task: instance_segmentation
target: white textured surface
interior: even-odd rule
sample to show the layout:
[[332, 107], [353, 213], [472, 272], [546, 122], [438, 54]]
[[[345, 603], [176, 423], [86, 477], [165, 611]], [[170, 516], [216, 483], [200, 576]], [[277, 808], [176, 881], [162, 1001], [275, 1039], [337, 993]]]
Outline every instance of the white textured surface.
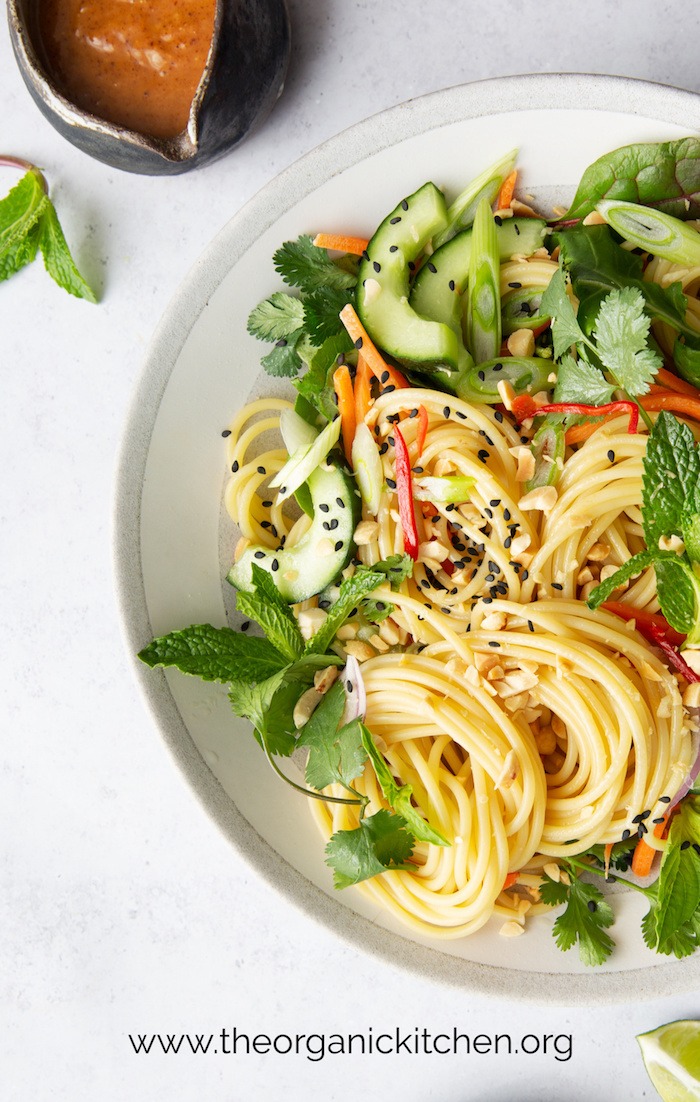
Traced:
[[[295, 47], [286, 93], [266, 126], [232, 156], [201, 172], [166, 181], [125, 175], [91, 161], [62, 141], [38, 114], [18, 77], [4, 29], [0, 34], [0, 93], [3, 148], [43, 166], [79, 262], [104, 295], [99, 308], [76, 302], [51, 286], [39, 263], [0, 288], [3, 395], [0, 442], [1, 664], [3, 753], [0, 796], [2, 830], [0, 1096], [8, 1102], [198, 1100], [218, 1102], [352, 1098], [502, 1102], [507, 1099], [621, 1102], [652, 1097], [633, 1036], [671, 1018], [700, 1015], [700, 998], [681, 997], [606, 1011], [547, 1009], [489, 1001], [417, 980], [352, 951], [283, 902], [242, 864], [204, 814], [170, 761], [139, 698], [119, 635], [109, 559], [111, 489], [119, 432], [151, 333], [182, 277], [222, 224], [269, 178], [319, 142], [360, 118], [421, 93], [473, 79], [527, 71], [595, 71], [641, 77], [700, 91], [697, 58], [700, 12], [653, 0], [575, 3], [527, 0], [502, 6], [495, 22], [493, 4], [385, 0], [380, 4], [291, 0]], [[566, 1062], [539, 1056], [349, 1056], [313, 1062], [303, 1056], [133, 1055], [128, 1033], [217, 1033], [236, 1027], [251, 1034], [439, 1030], [492, 1034], [573, 1033], [573, 1057]], [[14, 181], [3, 169], [0, 192]]]

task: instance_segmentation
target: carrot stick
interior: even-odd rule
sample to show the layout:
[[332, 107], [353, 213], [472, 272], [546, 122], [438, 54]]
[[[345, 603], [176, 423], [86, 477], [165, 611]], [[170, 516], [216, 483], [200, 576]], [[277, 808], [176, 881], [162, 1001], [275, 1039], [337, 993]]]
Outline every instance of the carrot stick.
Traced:
[[[652, 866], [657, 850], [649, 845], [642, 836], [637, 843], [634, 850], [631, 867], [632, 872], [636, 875], [642, 877], [648, 876], [651, 871]], [[663, 835], [672, 812], [668, 812], [659, 823], [656, 824], [653, 832], [655, 837], [661, 838]]]
[[565, 432], [565, 439], [566, 444], [573, 444], [582, 442], [587, 439], [602, 425], [611, 420], [617, 415], [612, 414], [596, 422], [589, 422], [573, 426]]
[[372, 403], [371, 386], [371, 371], [364, 357], [360, 353], [358, 360], [354, 386], [355, 408], [355, 418], [357, 426], [362, 423]]
[[343, 364], [336, 369], [333, 375], [333, 383], [338, 402], [338, 408], [341, 421], [341, 431], [343, 439], [343, 447], [347, 461], [351, 466], [352, 446], [356, 428], [355, 407], [355, 398], [350, 374], [347, 365]]
[[518, 173], [515, 168], [504, 180], [498, 195], [496, 203], [496, 210], [504, 210], [509, 208], [512, 202]]
[[318, 247], [350, 254], [361, 256], [366, 250], [369, 243], [367, 239], [347, 235], [319, 233], [314, 237], [313, 244]]
[[417, 456], [420, 457], [424, 446], [428, 428], [428, 414], [425, 406], [421, 404], [418, 410], [418, 427], [416, 437]]
[[656, 373], [656, 378], [658, 385], [688, 396], [700, 399], [700, 391], [694, 386], [681, 378], [671, 371], [663, 367]]
[[354, 344], [356, 349], [361, 350], [370, 370], [383, 386], [392, 385], [397, 389], [408, 387], [408, 382], [403, 374], [385, 361], [367, 333], [351, 303], [348, 303], [339, 314], [340, 318]]
[[642, 396], [639, 400], [641, 406], [648, 412], [657, 412], [661, 410], [670, 410], [680, 414], [692, 420], [700, 421], [700, 397], [691, 397], [687, 395], [667, 390]]
[[514, 885], [517, 881], [520, 874], [517, 870], [516, 872], [511, 872], [507, 874], [502, 888], [501, 890], [503, 891], [507, 890]]

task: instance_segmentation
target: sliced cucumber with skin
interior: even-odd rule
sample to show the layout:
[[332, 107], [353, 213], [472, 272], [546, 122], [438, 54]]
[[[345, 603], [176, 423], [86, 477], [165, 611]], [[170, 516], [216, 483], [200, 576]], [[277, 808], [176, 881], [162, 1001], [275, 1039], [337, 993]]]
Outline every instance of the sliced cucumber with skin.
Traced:
[[458, 367], [459, 345], [456, 335], [448, 325], [422, 316], [409, 304], [410, 263], [423, 251], [426, 244], [447, 222], [447, 212], [444, 197], [435, 184], [427, 183], [397, 206], [383, 221], [368, 244], [367, 252], [359, 267], [357, 297], [357, 312], [372, 340], [381, 348], [406, 366], [425, 371], [444, 365], [454, 370]]
[[295, 547], [274, 549], [250, 544], [228, 573], [227, 579], [235, 588], [249, 592], [253, 590], [252, 567], [254, 563], [270, 573], [282, 597], [291, 604], [308, 599], [332, 584], [351, 559], [355, 549], [353, 536], [359, 515], [359, 497], [351, 479], [342, 469], [334, 465], [320, 466], [308, 477], [308, 486], [314, 510], [312, 524]]
[[[462, 296], [467, 284], [473, 232], [469, 229], [458, 234], [434, 252], [428, 261], [423, 264], [414, 281], [409, 300], [410, 306], [420, 314], [448, 324], [455, 332], [461, 335], [462, 319]], [[530, 218], [511, 218], [503, 221], [496, 229], [500, 260], [506, 260], [515, 255], [530, 256], [543, 245], [546, 228], [545, 220]]]

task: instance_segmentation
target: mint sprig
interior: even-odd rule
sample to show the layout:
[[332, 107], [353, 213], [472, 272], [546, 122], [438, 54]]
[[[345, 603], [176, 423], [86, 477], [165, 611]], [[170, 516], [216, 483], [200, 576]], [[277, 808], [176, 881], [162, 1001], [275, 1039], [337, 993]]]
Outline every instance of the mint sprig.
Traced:
[[49, 197], [46, 181], [39, 169], [18, 158], [0, 158], [0, 165], [27, 169], [22, 178], [0, 202], [0, 280], [5, 280], [33, 261], [40, 250], [46, 269], [56, 283], [74, 296], [95, 303], [97, 299], [94, 292], [78, 270], [67, 243], [54, 206]]

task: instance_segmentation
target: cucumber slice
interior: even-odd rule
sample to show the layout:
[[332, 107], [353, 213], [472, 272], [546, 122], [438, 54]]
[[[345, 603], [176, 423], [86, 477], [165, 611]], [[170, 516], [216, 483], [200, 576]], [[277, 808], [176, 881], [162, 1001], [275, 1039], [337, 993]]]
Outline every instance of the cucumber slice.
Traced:
[[359, 515], [359, 498], [353, 482], [342, 469], [334, 465], [327, 467], [318, 467], [308, 478], [308, 485], [314, 509], [313, 523], [295, 547], [274, 550], [258, 545], [250, 545], [228, 573], [227, 580], [236, 588], [248, 592], [253, 590], [252, 575], [253, 562], [270, 573], [282, 597], [290, 603], [297, 603], [315, 595], [334, 582], [351, 558], [355, 549], [353, 535]]
[[340, 437], [341, 422], [339, 417], [328, 423], [320, 433], [314, 433], [312, 442], [307, 444], [302, 443], [271, 481], [270, 487], [279, 487], [278, 500], [283, 501], [299, 488], [326, 457]]
[[424, 371], [443, 365], [456, 370], [458, 363], [459, 347], [455, 334], [449, 326], [422, 316], [413, 309], [409, 302], [409, 267], [435, 233], [446, 225], [447, 217], [444, 196], [433, 183], [427, 183], [403, 201], [384, 219], [369, 243], [366, 256], [358, 268], [357, 313], [374, 342], [405, 365]]

